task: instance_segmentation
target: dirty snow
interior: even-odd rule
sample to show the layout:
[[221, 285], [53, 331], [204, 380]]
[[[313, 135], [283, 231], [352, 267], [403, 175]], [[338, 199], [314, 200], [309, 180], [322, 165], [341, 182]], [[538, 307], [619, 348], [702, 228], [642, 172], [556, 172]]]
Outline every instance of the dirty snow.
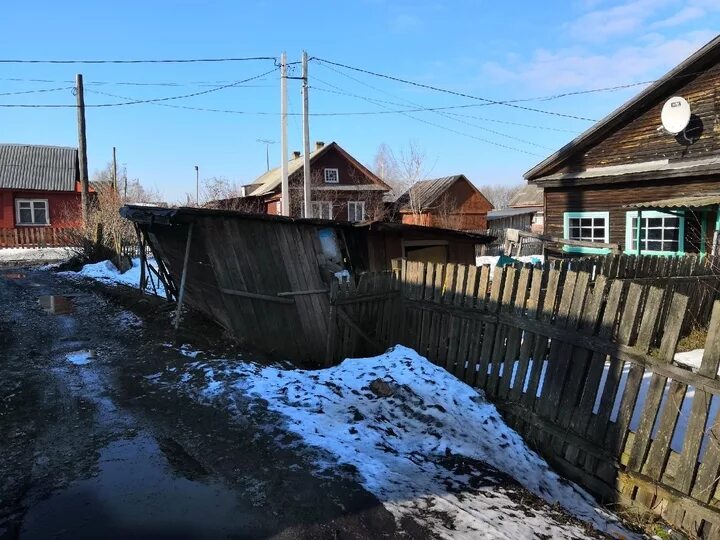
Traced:
[[[598, 506], [584, 491], [552, 472], [544, 460], [526, 446], [520, 436], [505, 424], [494, 406], [485, 401], [482, 395], [410, 349], [398, 345], [379, 357], [347, 360], [335, 367], [316, 371], [293, 370], [209, 361], [192, 362], [187, 370], [203, 372], [204, 381], [198, 394], [202, 399], [232, 401], [235, 395], [255, 398], [285, 419], [287, 429], [302, 438], [307, 444], [330, 453], [327, 458], [318, 458], [320, 467], [336, 468], [339, 462], [354, 467], [364, 487], [377, 496], [398, 519], [408, 515], [431, 527], [441, 538], [535, 538], [537, 533], [554, 538], [585, 537], [582, 528], [554, 516], [547, 509], [534, 511], [492, 478], [496, 471], [477, 465], [480, 461], [517, 479], [524, 487], [551, 503], [559, 503], [570, 513], [603, 531], [630, 536], [613, 516]], [[391, 385], [395, 395], [380, 398], [371, 392], [369, 383], [379, 378]], [[476, 461], [474, 466], [464, 463], [461, 455]], [[179, 379], [190, 384], [193, 375]]]
[[94, 353], [90, 351], [86, 350], [79, 350], [81, 351], [76, 351], [66, 354], [66, 360], [75, 365], [81, 366], [89, 364], [94, 358]]
[[[75, 277], [79, 276], [96, 280], [108, 285], [122, 285], [139, 288], [140, 278], [140, 258], [132, 258], [132, 267], [122, 274], [111, 261], [107, 260], [96, 263], [84, 265], [82, 269], [78, 272], [62, 272], [59, 274], [71, 277]], [[165, 296], [165, 291], [163, 285], [156, 282], [156, 286], [157, 296]], [[154, 293], [152, 285], [149, 282], [145, 290], [150, 293]], [[153, 258], [149, 258], [147, 262], [155, 268], [155, 263]], [[156, 277], [152, 276], [156, 281]]]
[[6, 263], [13, 262], [54, 262], [66, 260], [73, 256], [75, 249], [67, 247], [47, 247], [43, 248], [0, 248], [0, 262]]

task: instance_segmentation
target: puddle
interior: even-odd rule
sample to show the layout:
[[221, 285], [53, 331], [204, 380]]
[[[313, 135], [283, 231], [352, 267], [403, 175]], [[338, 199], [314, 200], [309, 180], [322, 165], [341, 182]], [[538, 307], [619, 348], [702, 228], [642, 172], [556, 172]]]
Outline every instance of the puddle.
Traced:
[[69, 297], [58, 295], [45, 295], [38, 298], [38, 302], [45, 311], [51, 314], [65, 314], [72, 313], [75, 309]]
[[79, 351], [74, 351], [70, 353], [66, 354], [66, 360], [75, 365], [81, 366], [89, 364], [93, 360], [95, 359], [95, 354], [93, 351], [85, 350], [81, 350]]
[[31, 508], [24, 518], [20, 538], [70, 538], [74, 539], [95, 538], [117, 539], [124, 538], [213, 538], [246, 533], [257, 524], [240, 505], [234, 492], [208, 477], [203, 468], [174, 441], [164, 440], [161, 448], [152, 437], [142, 434], [135, 437], [114, 442], [100, 450], [96, 476], [76, 482], [67, 488], [52, 495]]

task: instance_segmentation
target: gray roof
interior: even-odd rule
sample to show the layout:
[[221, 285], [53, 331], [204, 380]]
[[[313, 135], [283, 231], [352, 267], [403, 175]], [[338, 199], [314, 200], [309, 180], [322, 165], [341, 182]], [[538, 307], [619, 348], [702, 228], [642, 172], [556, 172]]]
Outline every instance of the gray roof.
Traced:
[[533, 206], [544, 206], [543, 193], [543, 189], [533, 184], [527, 184], [513, 196], [509, 202], [508, 206], [513, 208]]
[[720, 193], [710, 193], [702, 195], [688, 195], [677, 197], [652, 201], [628, 204], [623, 206], [624, 208], [647, 209], [687, 209], [702, 208], [710, 206], [714, 207], [720, 204]]
[[528, 171], [524, 174], [525, 178], [532, 181], [547, 175], [575, 154], [584, 151], [598, 142], [634, 117], [648, 109], [660, 99], [672, 94], [675, 90], [685, 85], [695, 77], [699, 76], [703, 70], [715, 63], [720, 52], [720, 34], [659, 79], [577, 137]]
[[534, 214], [537, 210], [533, 207], [528, 207], [524, 208], [506, 208], [498, 210], [492, 210], [487, 213], [487, 220], [489, 221], [497, 219], [501, 219], [507, 217], [528, 214]]
[[0, 188], [59, 191], [74, 191], [78, 177], [77, 162], [77, 149], [70, 147], [12, 144], [0, 144]]
[[412, 210], [421, 212], [429, 209], [438, 198], [458, 180], [465, 177], [462, 175], [454, 175], [434, 179], [418, 181], [397, 199], [397, 202], [400, 206], [400, 210]]

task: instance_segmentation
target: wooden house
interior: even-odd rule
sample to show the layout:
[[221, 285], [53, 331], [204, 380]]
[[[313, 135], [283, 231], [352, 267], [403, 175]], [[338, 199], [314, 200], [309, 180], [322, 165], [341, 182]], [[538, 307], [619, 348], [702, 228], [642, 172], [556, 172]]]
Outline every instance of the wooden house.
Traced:
[[401, 223], [450, 228], [448, 229], [483, 231], [487, 229], [487, 213], [494, 208], [490, 202], [463, 174], [416, 182], [404, 193], [397, 199], [395, 205]]
[[[720, 217], [720, 104], [717, 95], [720, 79], [720, 35], [654, 83], [572, 141], [528, 171], [524, 176], [533, 184], [544, 189], [545, 234], [572, 240], [619, 244], [625, 253], [666, 255], [717, 252], [717, 234]], [[676, 134], [669, 133], [661, 124], [661, 112], [666, 103], [671, 106], [680, 101], [677, 96], [686, 99], [692, 113], [685, 129]], [[597, 253], [605, 249], [566, 246], [564, 250]]]
[[66, 147], [14, 144], [0, 144], [0, 247], [20, 247], [63, 243], [63, 233], [66, 229], [79, 227], [82, 223], [81, 200], [77, 148]]
[[[328, 144], [316, 142], [315, 150], [311, 152], [309, 158], [311, 173], [311, 205], [314, 217], [354, 222], [381, 219], [384, 215], [383, 195], [390, 191], [390, 187], [335, 142]], [[210, 206], [216, 208], [238, 209], [275, 215], [281, 214], [281, 190], [282, 178], [281, 167], [266, 172], [249, 185], [244, 186], [244, 197], [237, 199], [213, 202]], [[303, 200], [304, 159], [300, 152], [294, 152], [288, 163], [288, 179], [290, 187], [290, 215], [294, 217], [302, 216]]]
[[121, 209], [121, 215], [135, 223], [155, 255], [160, 274], [166, 282], [166, 289], [178, 297], [184, 293], [187, 303], [218, 322], [240, 339], [248, 341], [260, 349], [292, 358], [317, 361], [325, 357], [330, 287], [336, 275], [357, 276], [364, 272], [390, 270], [392, 258], [406, 256], [410, 259], [474, 264], [475, 245], [492, 241], [491, 237], [458, 231], [382, 222], [354, 223], [320, 219], [301, 219], [225, 210], [198, 208], [166, 208], [141, 205], [127, 205]]

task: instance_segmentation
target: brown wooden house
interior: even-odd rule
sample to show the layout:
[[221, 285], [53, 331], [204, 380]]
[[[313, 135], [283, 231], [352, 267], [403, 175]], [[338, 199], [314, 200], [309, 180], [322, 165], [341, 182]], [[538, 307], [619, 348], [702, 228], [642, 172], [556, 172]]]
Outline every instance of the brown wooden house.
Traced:
[[429, 226], [433, 226], [459, 230], [468, 230], [483, 231], [487, 229], [487, 213], [493, 209], [493, 205], [463, 174], [451, 176], [416, 182], [403, 194], [396, 201], [396, 210], [402, 223]]
[[[720, 35], [660, 79], [525, 174], [529, 181], [544, 189], [545, 233], [554, 236], [599, 243], [617, 243], [625, 253], [665, 255], [716, 252], [720, 197], [720, 101], [717, 96], [720, 85]], [[661, 111], [665, 103], [677, 95], [689, 103], [692, 114], [686, 128], [676, 135], [664, 130], [661, 121]], [[599, 252], [603, 249], [566, 247], [566, 251]]]
[[[390, 187], [342, 148], [335, 142], [326, 145], [322, 142], [316, 142], [316, 149], [310, 153], [312, 217], [354, 222], [384, 218], [383, 195], [390, 191]], [[281, 214], [281, 195], [282, 173], [279, 167], [267, 172], [245, 187], [245, 195], [242, 199], [242, 204], [238, 204], [238, 200], [220, 201], [210, 206], [217, 208], [245, 209], [262, 213], [277, 215]], [[290, 188], [291, 216], [300, 217], [302, 213], [303, 195], [304, 157], [298, 152], [294, 152], [288, 164], [288, 177]]]

